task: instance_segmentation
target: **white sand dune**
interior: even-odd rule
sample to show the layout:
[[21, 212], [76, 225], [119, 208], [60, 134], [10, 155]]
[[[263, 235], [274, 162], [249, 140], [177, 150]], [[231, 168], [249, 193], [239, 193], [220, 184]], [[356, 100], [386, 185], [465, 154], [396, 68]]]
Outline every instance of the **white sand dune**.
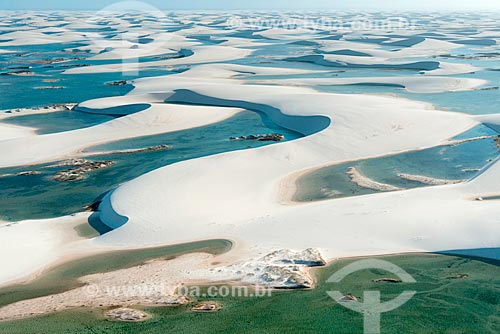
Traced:
[[91, 247], [87, 240], [78, 237], [77, 233], [74, 229], [77, 225], [85, 224], [87, 220], [88, 214], [77, 214], [77, 215], [44, 220], [31, 220], [12, 223], [0, 221], [0, 253], [4, 255], [0, 257], [0, 264], [3, 269], [0, 273], [0, 285], [5, 283], [22, 279], [41, 271], [45, 266], [65, 257], [76, 256], [81, 256], [86, 253], [90, 254], [97, 251], [96, 247]]
[[395, 77], [371, 77], [339, 78], [334, 77], [326, 78], [303, 78], [255, 81], [257, 83], [302, 86], [317, 86], [371, 84], [386, 84], [403, 86], [408, 92], [415, 93], [433, 93], [450, 92], [472, 90], [487, 84], [487, 80], [478, 79], [449, 77], [429, 76], [412, 77], [399, 76]]
[[[446, 237], [454, 227], [450, 219], [455, 216], [451, 207], [457, 205], [467, 206], [477, 204], [457, 200], [457, 188], [442, 190], [429, 189], [290, 206], [282, 204], [281, 182], [289, 174], [320, 165], [364, 158], [437, 145], [477, 123], [470, 116], [434, 110], [427, 104], [397, 98], [319, 93], [301, 88], [239, 85], [220, 79], [216, 82], [202, 82], [178, 74], [176, 80], [160, 78], [143, 79], [137, 82], [136, 93], [150, 91], [155, 88], [188, 89], [220, 100], [206, 100], [213, 104], [242, 106], [233, 100], [241, 101], [241, 96], [245, 96], [245, 102], [271, 106], [280, 109], [282, 113], [295, 116], [322, 116], [331, 119], [331, 124], [325, 125], [321, 118], [306, 119], [280, 116], [268, 108], [262, 107], [278, 124], [311, 135], [298, 140], [247, 151], [227, 153], [179, 163], [156, 170], [125, 184], [116, 190], [111, 197], [112, 206], [119, 214], [129, 217], [129, 222], [120, 228], [95, 240], [98, 245], [147, 245], [180, 242], [217, 237], [240, 241], [250, 249], [300, 248], [306, 245], [323, 249], [329, 258], [340, 256], [443, 249], [484, 245], [483, 232], [479, 232], [463, 243], [457, 238]], [[427, 222], [417, 215], [406, 217], [403, 213], [414, 200], [421, 211], [428, 204], [439, 222], [446, 225], [443, 231], [435, 231], [434, 218]], [[186, 93], [177, 96], [178, 101], [204, 102], [204, 98]], [[456, 233], [464, 233], [465, 222], [475, 218], [459, 209], [457, 219], [462, 219], [464, 224]], [[435, 207], [430, 199], [436, 197], [435, 192], [442, 192], [443, 207]], [[484, 231], [491, 231], [490, 226], [485, 222]]]
[[[370, 55], [373, 57], [355, 57], [360, 61], [376, 61], [369, 58], [379, 59], [378, 62], [382, 59], [390, 60], [406, 58], [427, 57], [440, 55], [461, 47], [461, 45], [445, 41], [426, 38], [425, 40], [410, 47], [404, 48], [394, 51], [381, 50], [379, 46], [380, 45], [355, 42], [343, 41], [331, 41], [321, 42], [324, 46], [322, 50], [330, 52], [344, 49], [348, 49], [365, 53]], [[350, 56], [330, 55], [329, 60], [335, 61], [334, 60], [350, 62], [357, 62]]]
[[229, 34], [234, 33], [237, 31], [235, 30], [223, 30], [215, 28], [212, 28], [200, 25], [195, 25], [194, 27], [188, 28], [183, 29], [177, 32], [180, 35], [188, 36], [189, 35], [225, 35]]
[[3, 141], [11, 139], [22, 138], [33, 136], [35, 135], [36, 131], [35, 129], [26, 127], [19, 126], [8, 124], [0, 123], [0, 141]]
[[[211, 81], [215, 79], [221, 79], [240, 78], [245, 79], [245, 82], [251, 82], [251, 77], [266, 76], [282, 76], [304, 74], [319, 74], [328, 73], [331, 71], [297, 69], [295, 68], [283, 68], [267, 67], [251, 66], [235, 64], [207, 64], [194, 67], [180, 75], [177, 75], [173, 78], [182, 78], [182, 80], [188, 78], [202, 82], [203, 81]], [[156, 80], [151, 80], [148, 78], [144, 80], [139, 79], [134, 82], [140, 83], [140, 87], [136, 87], [134, 94], [140, 90], [145, 90], [142, 88], [146, 85], [157, 85]], [[165, 77], [158, 79], [162, 81], [166, 78]], [[238, 82], [234, 82], [234, 84], [238, 84]]]
[[[474, 199], [500, 193], [499, 161], [493, 163], [472, 182], [290, 205], [292, 176], [318, 167], [441, 145], [456, 135], [482, 122], [500, 130], [500, 115], [478, 117], [437, 110], [432, 105], [395, 97], [320, 93], [308, 87], [291, 87], [282, 85], [358, 84], [359, 83], [402, 84], [408, 91], [418, 93], [471, 90], [485, 83], [484, 79], [437, 77], [478, 71], [482, 69], [466, 63], [449, 63], [435, 60], [423, 61], [417, 58], [437, 56], [462, 46], [460, 44], [428, 38], [409, 47], [383, 48], [381, 44], [353, 42], [344, 39], [357, 37], [352, 31], [339, 31], [344, 40], [320, 40], [327, 35], [308, 29], [269, 29], [254, 34], [266, 39], [225, 37], [237, 30], [218, 29], [227, 25], [220, 22], [211, 26], [191, 26], [174, 33], [165, 33], [167, 28], [201, 17], [193, 14], [167, 19], [154, 27], [143, 27], [134, 31], [164, 43], [160, 49], [129, 42], [110, 42], [111, 50], [91, 42], [103, 33], [78, 33], [75, 29], [102, 28], [99, 24], [86, 22], [85, 18], [63, 15], [69, 24], [61, 29], [37, 17], [25, 31], [12, 29], [2, 36], [0, 47], [82, 41], [88, 44], [80, 49], [94, 53], [102, 52], [91, 60], [108, 60], [138, 56], [168, 55], [186, 47], [195, 54], [182, 58], [148, 61], [139, 64], [104, 64], [75, 68], [65, 71], [71, 74], [110, 73], [156, 67], [196, 66], [180, 74], [135, 80], [135, 90], [125, 97], [98, 99], [79, 104], [81, 108], [102, 111], [145, 103], [150, 106], [145, 110], [97, 126], [48, 135], [33, 135], [33, 131], [0, 124], [0, 167], [33, 164], [78, 156], [84, 148], [116, 140], [181, 130], [222, 121], [244, 109], [257, 110], [268, 115], [273, 122], [306, 135], [296, 141], [184, 161], [153, 171], [124, 184], [114, 191], [109, 202], [118, 214], [129, 217], [125, 225], [90, 242], [79, 240], [67, 228], [85, 219], [86, 215], [0, 225], [0, 251], [17, 257], [1, 256], [0, 284], [26, 277], [65, 255], [88, 254], [103, 249], [124, 249], [224, 238], [235, 241], [234, 261], [255, 257], [277, 249], [319, 248], [327, 258], [425, 251], [498, 247], [498, 218], [500, 209], [496, 201], [476, 201]], [[301, 75], [321, 71], [260, 67], [218, 63], [243, 59], [265, 44], [316, 43], [325, 60], [360, 67], [421, 69], [419, 65], [437, 69], [424, 71], [425, 76], [374, 78], [293, 78], [259, 81], [265, 84], [273, 83], [279, 86], [251, 84], [261, 76]], [[107, 23], [119, 35], [131, 31], [131, 22], [117, 17]], [[228, 40], [218, 45], [203, 45], [188, 36], [213, 35], [215, 40]], [[166, 98], [169, 102], [201, 103], [216, 106], [191, 106], [163, 103]], [[401, 31], [399, 37], [388, 38], [387, 44], [407, 35], [409, 39], [417, 33]], [[203, 25], [217, 22], [216, 16], [204, 18]], [[369, 37], [382, 38], [388, 33], [373, 31]], [[446, 28], [464, 28], [460, 22]], [[104, 224], [110, 218], [102, 213]]]
[[[16, 141], [0, 142], [0, 152], [10, 152], [0, 162], [0, 166], [4, 167], [38, 163], [52, 161], [78, 155], [81, 150], [90, 146], [116, 140], [181, 130], [219, 122], [242, 110], [238, 108], [228, 108], [170, 105], [163, 102], [172, 92], [162, 92], [156, 88], [144, 89], [147, 93], [141, 94], [137, 90], [132, 94], [126, 96], [105, 98], [92, 100], [79, 104], [78, 108], [83, 108], [88, 112], [102, 112], [106, 109], [146, 104], [152, 105], [147, 110], [91, 127], [67, 132], [36, 136], [32, 138], [20, 138]], [[231, 77], [240, 77], [260, 75], [283, 75], [313, 73], [319, 73], [320, 71], [293, 69], [252, 67], [233, 64], [200, 65], [178, 76], [173, 76], [174, 80], [182, 80], [197, 81], [202, 77], [210, 83], [219, 80], [226, 80]], [[34, 130], [5, 125], [6, 131], [1, 132], [5, 139], [24, 137], [28, 134], [32, 134]], [[148, 81], [137, 80], [145, 86], [149, 86]], [[161, 77], [153, 83], [164, 81], [166, 77]], [[231, 80], [236, 85], [241, 85], [241, 81]], [[12, 147], [20, 148], [13, 152]], [[122, 112], [120, 108], [115, 112]], [[115, 111], [106, 111], [111, 114]], [[148, 93], [154, 91], [158, 93]]]
[[341, 50], [350, 50], [370, 54], [376, 50], [380, 50], [380, 45], [371, 43], [365, 43], [343, 40], [314, 40], [321, 45], [320, 51], [325, 52], [333, 52]]
[[259, 35], [270, 39], [283, 40], [308, 40], [311, 38], [316, 38], [319, 36], [315, 36], [315, 31], [309, 29], [301, 28], [290, 29], [278, 28], [273, 28], [254, 33], [254, 35]]
[[438, 69], [427, 71], [423, 74], [428, 75], [451, 75], [471, 73], [482, 70], [484, 69], [479, 67], [464, 63], [465, 64], [458, 63], [440, 62], [440, 65]]
[[30, 115], [36, 115], [52, 113], [57, 112], [65, 112], [70, 110], [77, 104], [73, 103], [67, 103], [63, 104], [57, 104], [49, 106], [40, 107], [24, 108], [19, 108], [0, 111], [0, 120], [10, 118], [21, 116]]
[[[3, 167], [65, 158], [92, 144], [147, 134], [177, 130], [222, 120], [247, 107], [265, 112], [277, 123], [308, 135], [301, 139], [251, 150], [227, 153], [178, 163], [154, 171], [121, 186], [111, 197], [113, 209], [129, 218], [129, 222], [120, 228], [94, 240], [95, 247], [131, 248], [146, 247], [213, 238], [225, 238], [238, 241], [239, 258], [281, 248], [320, 247], [328, 258], [351, 255], [402, 252], [418, 249], [411, 239], [419, 236], [414, 229], [394, 226], [403, 217], [395, 209], [393, 218], [380, 222], [380, 233], [356, 234], [368, 224], [379, 224], [378, 217], [383, 207], [377, 196], [292, 206], [285, 204], [283, 180], [293, 173], [322, 165], [383, 155], [437, 145], [475, 125], [478, 121], [467, 115], [440, 111], [425, 103], [391, 97], [319, 93], [305, 88], [244, 85], [244, 80], [230, 79], [245, 74], [250, 77], [254, 75], [305, 73], [301, 70], [262, 68], [220, 64], [200, 66], [181, 74], [137, 80], [135, 90], [127, 96], [93, 100], [80, 105], [87, 108], [105, 108], [141, 103], [152, 104], [149, 109], [93, 127], [51, 135], [0, 142], [0, 152], [9, 152], [2, 161]], [[178, 89], [190, 90], [216, 99], [207, 99], [182, 90], [169, 99], [180, 101], [206, 103], [230, 107], [205, 107], [158, 104]], [[422, 244], [420, 250], [445, 249], [454, 244], [439, 237]], [[48, 255], [19, 270], [28, 275], [48, 261]], [[407, 198], [406, 191], [391, 196]], [[391, 234], [383, 238], [382, 231], [390, 229]], [[0, 277], [0, 283], [9, 280], [10, 276]], [[386, 200], [390, 207], [399, 201]], [[418, 222], [419, 229], [425, 230], [425, 224]], [[39, 249], [50, 248], [50, 244], [44, 244]], [[394, 230], [406, 234], [396, 236]], [[421, 201], [430, 197], [422, 195]]]
[[111, 51], [103, 52], [89, 58], [89, 60], [127, 59], [167, 54], [176, 55], [180, 49], [188, 49], [196, 45], [200, 45], [200, 43], [176, 34], [170, 33], [159, 33], [148, 36], [152, 41], [146, 44], [142, 44], [132, 41], [118, 39], [116, 40], [106, 40], [99, 44], [94, 43], [94, 44], [88, 47], [82, 47], [81, 50], [90, 50], [96, 53], [102, 51], [104, 47], [113, 49]]
[[166, 67], [170, 66], [212, 63], [226, 61], [242, 58], [244, 58], [252, 53], [252, 50], [248, 49], [243, 49], [226, 46], [218, 46], [195, 46], [190, 49], [195, 53], [189, 57], [155, 61], [151, 61], [138, 63], [130, 63], [112, 64], [96, 65], [74, 68], [65, 71], [64, 73], [71, 74], [99, 73], [122, 72], [142, 70], [153, 67]]
[[349, 176], [352, 182], [359, 186], [363, 188], [370, 189], [378, 191], [398, 191], [404, 189], [389, 184], [381, 183], [369, 178], [362, 174], [359, 170], [354, 167], [350, 167], [346, 172]]
[[[362, 59], [362, 57], [346, 56], [341, 57], [329, 55], [325, 55], [324, 58], [328, 61], [339, 61], [343, 63], [351, 63], [349, 64], [380, 66], [384, 65], [388, 66], [401, 67], [406, 64], [412, 64], [411, 62], [407, 61], [373, 57], [365, 57], [368, 59]], [[430, 70], [422, 69], [423, 74], [438, 76], [436, 75], [444, 75], [465, 74], [481, 70], [483, 69], [469, 64], [459, 64], [440, 61], [436, 63], [440, 66], [436, 69]]]
[[[411, 58], [431, 57], [446, 54], [455, 49], [462, 47], [462, 45], [446, 41], [427, 38], [421, 42], [409, 47], [400, 49], [393, 51], [381, 50], [379, 45], [375, 44], [364, 43], [345, 41], [319, 41], [324, 46], [320, 49], [328, 54], [323, 54], [325, 61], [350, 64], [374, 66], [391, 65], [397, 67], [402, 65], [411, 63]], [[434, 70], [422, 71], [428, 75], [444, 75], [461, 74], [475, 72], [483, 69], [467, 64], [452, 63], [439, 61], [439, 68]], [[358, 52], [365, 55], [362, 56], [355, 55], [329, 54], [332, 52], [344, 50]]]
[[[77, 130], [44, 135], [23, 137], [6, 141], [0, 141], [0, 153], [3, 157], [0, 163], [0, 167], [4, 167], [35, 164], [78, 156], [83, 149], [95, 145], [117, 140], [161, 133], [177, 131], [219, 122], [232, 116], [242, 110], [238, 108], [204, 107], [194, 106], [183, 106], [167, 104], [150, 103], [150, 107], [142, 112], [126, 116], [98, 125]], [[118, 102], [119, 98], [99, 99], [101, 108], [120, 106], [119, 102], [114, 104], [110, 101]], [[88, 107], [93, 106], [93, 103], [83, 105]]]
[[2, 35], [2, 40], [7, 40], [4, 42], [0, 42], [0, 47], [7, 46], [37, 45], [68, 42], [77, 41], [81, 40], [82, 41], [86, 39], [84, 34], [72, 31], [65, 30], [61, 33], [50, 35], [45, 34], [37, 29], [38, 30], [23, 30], [11, 32]]
[[269, 43], [259, 42], [261, 41], [245, 38], [241, 38], [229, 37], [223, 36], [225, 37], [221, 37], [211, 38], [214, 40], [223, 40], [223, 42], [219, 44], [222, 46], [239, 47], [258, 47], [262, 46], [269, 45]]

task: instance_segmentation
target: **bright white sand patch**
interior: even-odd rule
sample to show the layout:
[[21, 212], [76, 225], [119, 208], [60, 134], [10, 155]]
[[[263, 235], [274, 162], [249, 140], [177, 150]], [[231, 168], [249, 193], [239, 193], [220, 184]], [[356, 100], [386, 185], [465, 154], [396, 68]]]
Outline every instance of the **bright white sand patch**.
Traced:
[[31, 128], [7, 124], [0, 123], [0, 141], [2, 141], [12, 139], [34, 136], [36, 132], [35, 129]]
[[171, 259], [156, 259], [134, 267], [109, 272], [90, 275], [79, 278], [83, 286], [75, 289], [52, 295], [17, 302], [0, 308], [0, 321], [18, 319], [72, 308], [87, 307], [103, 307], [144, 305], [159, 306], [180, 306], [194, 301], [187, 286], [211, 285], [224, 283], [229, 284], [237, 283], [239, 287], [251, 285], [258, 285], [259, 292], [265, 292], [264, 288], [293, 288], [314, 287], [314, 280], [308, 271], [308, 267], [325, 265], [324, 261], [316, 250], [309, 249], [302, 252], [296, 252], [288, 250], [281, 250], [267, 255], [254, 261], [229, 265], [220, 262], [224, 255], [216, 256], [204, 253], [190, 253]]

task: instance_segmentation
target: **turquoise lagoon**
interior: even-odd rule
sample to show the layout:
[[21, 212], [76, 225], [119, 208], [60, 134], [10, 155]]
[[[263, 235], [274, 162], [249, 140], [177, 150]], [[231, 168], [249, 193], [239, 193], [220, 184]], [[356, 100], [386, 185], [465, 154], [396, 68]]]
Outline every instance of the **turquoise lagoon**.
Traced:
[[[270, 143], [230, 141], [228, 137], [260, 133], [279, 132], [285, 134], [287, 141], [299, 138], [300, 134], [279, 127], [263, 114], [247, 111], [220, 123], [189, 130], [114, 142], [91, 148], [87, 152], [141, 148], [164, 144], [172, 147], [166, 151], [108, 155], [89, 158], [95, 160], [112, 160], [116, 162], [114, 166], [91, 173], [84, 180], [71, 183], [62, 183], [51, 180], [50, 176], [62, 168], [47, 168], [47, 165], [25, 166], [0, 170], [0, 174], [14, 174], [26, 171], [38, 171], [38, 175], [1, 177], [0, 182], [0, 218], [8, 220], [35, 218], [46, 218], [77, 212], [90, 203], [99, 195], [111, 190], [118, 185], [155, 169], [180, 161], [220, 153], [265, 145]], [[151, 68], [140, 72], [133, 76], [124, 76], [120, 73], [100, 73], [79, 75], [63, 74], [66, 69], [93, 64], [120, 63], [116, 60], [104, 61], [88, 61], [89, 53], [74, 50], [82, 44], [75, 43], [9, 47], [16, 53], [0, 55], [0, 73], [10, 72], [27, 64], [35, 75], [31, 76], [0, 75], [0, 86], [5, 94], [0, 94], [0, 109], [42, 106], [58, 103], [76, 103], [94, 98], [124, 95], [132, 89], [132, 85], [114, 86], [105, 84], [114, 81], [179, 73], [189, 68], [183, 65], [171, 68]], [[299, 180], [299, 192], [295, 197], [306, 201], [359, 195], [374, 192], [354, 185], [344, 171], [349, 167], [356, 167], [365, 175], [377, 181], [407, 188], [424, 186], [420, 183], [401, 179], [395, 174], [400, 173], [416, 174], [445, 179], [470, 179], [481, 168], [497, 156], [497, 149], [491, 138], [454, 146], [446, 146], [338, 165], [319, 170]], [[320, 53], [319, 44], [298, 42], [276, 44], [271, 40], [254, 35], [264, 46], [258, 48], [251, 56], [230, 62], [237, 64], [319, 70], [323, 70], [321, 77], [421, 76], [418, 70], [402, 69], [331, 67], [310, 63], [290, 61], [285, 59]], [[497, 113], [500, 108], [499, 91], [494, 89], [430, 94], [410, 94], [397, 85], [367, 85], [319, 86], [313, 87], [320, 91], [357, 94], [390, 94], [432, 103], [439, 108], [473, 114]], [[439, 57], [406, 60], [410, 62], [424, 61], [443, 61], [469, 64], [487, 69], [457, 76], [489, 80], [485, 87], [495, 88], [500, 85], [497, 73], [500, 66], [494, 47], [484, 51], [476, 45], [468, 45]], [[36, 127], [40, 134], [71, 130], [94, 125], [110, 120], [111, 116], [72, 111], [59, 113], [22, 116], [6, 119], [8, 123]], [[497, 135], [494, 131], [482, 126], [468, 132], [463, 136]], [[317, 77], [318, 73], [281, 76], [260, 76], [255, 80], [308, 77]], [[385, 39], [372, 39], [364, 42], [376, 43], [386, 50], [394, 50], [406, 46], [384, 44]], [[179, 53], [141, 58], [140, 62], [169, 57], [189, 56], [182, 49]], [[189, 36], [206, 45], [219, 44], [202, 34]], [[66, 58], [64, 62], [47, 64], [39, 61], [58, 57]], [[63, 89], [33, 89], [50, 85], [63, 86]], [[252, 31], [234, 36], [249, 38]], [[482, 53], [491, 54], [491, 57], [473, 58]], [[59, 81], [51, 83], [45, 81], [54, 79]], [[325, 39], [333, 38], [325, 34]]]
[[[113, 166], [90, 173], [84, 180], [73, 182], [57, 182], [50, 178], [54, 173], [68, 167], [49, 168], [54, 163], [39, 165], [0, 169], [0, 174], [15, 174], [25, 171], [36, 171], [42, 174], [36, 175], [0, 177], [0, 195], [3, 199], [0, 203], [0, 217], [5, 220], [14, 220], [56, 217], [82, 211], [84, 206], [92, 203], [95, 198], [120, 184], [153, 170], [177, 162], [225, 152], [269, 145], [271, 142], [251, 141], [233, 141], [228, 138], [235, 136], [275, 132], [283, 133], [287, 141], [302, 137], [297, 133], [277, 126], [270, 122], [264, 114], [248, 111], [244, 111], [222, 122], [188, 130], [118, 141], [94, 147], [88, 150], [90, 160], [111, 160], [115, 162]], [[92, 152], [113, 151], [149, 147], [162, 144], [170, 145], [170, 150], [125, 154], [114, 154], [99, 156], [92, 156]]]
[[[343, 163], [321, 168], [304, 175], [297, 180], [297, 191], [293, 199], [300, 202], [321, 200], [354, 196], [376, 193], [378, 191], [361, 187], [351, 181], [350, 176], [346, 173], [349, 168], [354, 167], [363, 175], [377, 182], [393, 185], [400, 188], [407, 189], [428, 186], [422, 183], [401, 178], [398, 174], [420, 175], [438, 179], [453, 180], [470, 180], [479, 173], [481, 169], [499, 156], [499, 150], [493, 138], [487, 138], [454, 145], [439, 146], [422, 150], [408, 152], [377, 158]], [[496, 137], [498, 133], [485, 126], [479, 126], [455, 138], [457, 140], [481, 137]]]

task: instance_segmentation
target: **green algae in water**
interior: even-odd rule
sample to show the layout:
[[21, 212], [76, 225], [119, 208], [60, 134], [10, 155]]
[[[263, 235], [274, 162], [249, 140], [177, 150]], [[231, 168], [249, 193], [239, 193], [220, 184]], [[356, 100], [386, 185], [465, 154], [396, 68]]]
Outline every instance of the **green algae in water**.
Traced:
[[[362, 316], [339, 305], [327, 295], [327, 291], [337, 290], [362, 297], [364, 291], [380, 289], [383, 301], [393, 299], [404, 290], [416, 290], [417, 294], [408, 303], [393, 311], [382, 315], [381, 327], [384, 334], [439, 334], [443, 333], [464, 334], [491, 334], [500, 332], [500, 268], [497, 264], [466, 258], [433, 254], [413, 254], [392, 256], [376, 257], [391, 262], [403, 268], [417, 280], [416, 284], [373, 283], [373, 279], [389, 276], [386, 272], [375, 270], [366, 270], [351, 274], [339, 284], [324, 284], [332, 274], [357, 259], [340, 260], [327, 267], [316, 270], [318, 286], [313, 290], [273, 291], [272, 297], [228, 297], [212, 299], [224, 306], [220, 312], [203, 314], [191, 312], [189, 305], [175, 308], [140, 308], [153, 315], [153, 320], [142, 323], [121, 323], [105, 321], [101, 309], [76, 309], [29, 319], [0, 323], [0, 332], [12, 334], [95, 333], [233, 333], [267, 333], [272, 334], [321, 333], [348, 334], [363, 333]], [[450, 279], [457, 274], [468, 274], [468, 279]]]
[[149, 260], [163, 258], [168, 259], [185, 254], [195, 252], [204, 252], [212, 254], [221, 254], [229, 251], [232, 245], [231, 242], [224, 240], [209, 240], [205, 241], [169, 246], [135, 250], [115, 251], [88, 257], [76, 260], [63, 264], [52, 269], [39, 278], [26, 284], [5, 287], [0, 289], [0, 306], [4, 306], [21, 300], [30, 299], [59, 293], [82, 286], [82, 283], [78, 282], [77, 278], [91, 274], [108, 272], [137, 266]]

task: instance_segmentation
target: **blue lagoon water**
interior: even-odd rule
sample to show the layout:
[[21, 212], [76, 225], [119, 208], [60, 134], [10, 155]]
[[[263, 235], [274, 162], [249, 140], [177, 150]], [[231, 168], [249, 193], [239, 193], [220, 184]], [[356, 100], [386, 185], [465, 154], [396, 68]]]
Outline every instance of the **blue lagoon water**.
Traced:
[[[499, 156], [499, 149], [493, 138], [488, 138], [455, 145], [440, 146], [422, 150], [409, 152], [383, 157], [344, 163], [322, 168], [314, 171], [301, 177], [297, 182], [297, 192], [294, 197], [294, 201], [312, 201], [363, 195], [375, 193], [378, 191], [361, 187], [351, 181], [350, 176], [346, 173], [350, 167], [354, 167], [363, 175], [375, 181], [405, 189], [428, 186], [422, 183], [401, 178], [397, 174], [419, 175], [439, 179], [458, 181], [471, 179], [479, 173], [482, 168]], [[496, 132], [485, 126], [479, 126], [455, 138], [456, 139], [463, 139], [487, 136], [498, 136]]]
[[[296, 139], [302, 135], [275, 125], [267, 116], [251, 111], [247, 111], [220, 123], [189, 130], [119, 141], [90, 148], [86, 151], [90, 160], [113, 160], [115, 165], [88, 174], [84, 180], [72, 182], [58, 182], [51, 179], [55, 172], [68, 167], [48, 168], [50, 164], [1, 169], [0, 173], [9, 175], [29, 171], [40, 172], [34, 175], [0, 177], [0, 219], [12, 220], [53, 217], [80, 211], [98, 196], [131, 179], [158, 168], [180, 161], [225, 152], [272, 144], [267, 142], [230, 141], [231, 136], [276, 132], [285, 134], [286, 140]], [[61, 103], [78, 103], [95, 98], [124, 95], [131, 91], [132, 85], [109, 85], [110, 82], [146, 77], [174, 74], [187, 70], [191, 66], [154, 67], [126, 76], [120, 73], [64, 74], [66, 70], [80, 66], [120, 63], [120, 60], [90, 60], [92, 53], [77, 49], [88, 44], [84, 42], [0, 47], [14, 53], [0, 54], [0, 110], [46, 106]], [[305, 176], [298, 182], [299, 191], [295, 199], [308, 201], [360, 195], [375, 192], [356, 186], [345, 172], [350, 167], [355, 167], [364, 175], [377, 181], [405, 188], [421, 187], [421, 183], [398, 178], [397, 173], [415, 174], [450, 180], [467, 180], [499, 153], [493, 139], [485, 139], [454, 146], [443, 146], [385, 157], [352, 162], [324, 168]], [[338, 66], [293, 60], [324, 53], [320, 41], [343, 39], [377, 46], [388, 51], [402, 49], [419, 43], [426, 37], [444, 40], [455, 40], [462, 35], [466, 37], [475, 32], [456, 29], [453, 38], [448, 38], [433, 20], [423, 19], [416, 23], [435, 28], [436, 32], [425, 31], [410, 37], [406, 34], [388, 33], [383, 36], [356, 36], [334, 31], [316, 31], [318, 40], [275, 41], [257, 34], [264, 29], [226, 32], [228, 37], [249, 38], [265, 45], [242, 47], [254, 50], [251, 56], [227, 62], [245, 65], [320, 70], [324, 73], [277, 76], [258, 76], [255, 80], [310, 77], [358, 77], [423, 76], [417, 68], [378, 68], [358, 66]], [[354, 94], [389, 94], [432, 103], [439, 109], [461, 112], [475, 115], [498, 113], [500, 109], [500, 91], [496, 89], [428, 94], [409, 93], [399, 85], [366, 85], [318, 86], [312, 88], [321, 91]], [[485, 79], [490, 82], [484, 87], [493, 88], [500, 86], [498, 45], [480, 45], [482, 41], [477, 41], [436, 57], [403, 59], [399, 61], [410, 63], [414, 62], [431, 63], [441, 61], [470, 64], [484, 69], [473, 73], [455, 75], [459, 77]], [[10, 117], [1, 122], [32, 127], [41, 135], [87, 127], [108, 121], [120, 115], [104, 115], [73, 111]], [[91, 156], [97, 152], [149, 147], [164, 144], [170, 146], [170, 150], [98, 156]], [[226, 34], [212, 36], [208, 33], [196, 32], [186, 36], [202, 45], [217, 45], [223, 42]], [[102, 28], [81, 28], [74, 31], [101, 33], [110, 38], [120, 33], [121, 28], [101, 22]], [[141, 62], [192, 55], [191, 50], [178, 50], [166, 54], [139, 58]], [[173, 32], [194, 27], [173, 14], [172, 24], [165, 26], [165, 31]], [[485, 127], [479, 127], [460, 136], [466, 138], [484, 135], [493, 136], [497, 133]], [[367, 57], [359, 51], [340, 50], [332, 53]], [[12, 20], [11, 25], [22, 28], [26, 23], [22, 20]], [[30, 71], [30, 76], [9, 75], [15, 71]], [[62, 14], [52, 13], [51, 19], [65, 21]], [[141, 36], [138, 42], [146, 44], [152, 41], [148, 36]], [[0, 41], [7, 31], [0, 26]], [[215, 22], [209, 28], [219, 28]], [[372, 17], [385, 17], [379, 13]], [[441, 20], [446, 21], [447, 17], [442, 15]], [[345, 14], [347, 18], [356, 16]]]
[[[272, 124], [265, 115], [249, 111], [245, 111], [219, 123], [183, 131], [123, 140], [93, 147], [87, 150], [90, 160], [99, 161], [112, 160], [116, 165], [89, 173], [84, 180], [71, 182], [60, 182], [50, 179], [55, 173], [68, 167], [50, 168], [54, 163], [32, 166], [0, 169], [0, 174], [14, 174], [14, 175], [0, 178], [0, 219], [14, 221], [22, 219], [50, 218], [82, 211], [86, 205], [90, 205], [99, 195], [112, 189], [122, 183], [161, 167], [181, 161], [220, 153], [269, 145], [272, 142], [252, 141], [235, 141], [228, 138], [245, 135], [278, 132], [285, 135], [285, 140], [293, 140], [302, 136], [297, 133]], [[144, 148], [165, 144], [170, 146], [169, 150], [124, 154], [114, 154], [98, 156], [92, 156], [92, 152], [97, 152]], [[34, 175], [15, 176], [15, 174], [26, 171], [36, 171], [42, 174]]]

